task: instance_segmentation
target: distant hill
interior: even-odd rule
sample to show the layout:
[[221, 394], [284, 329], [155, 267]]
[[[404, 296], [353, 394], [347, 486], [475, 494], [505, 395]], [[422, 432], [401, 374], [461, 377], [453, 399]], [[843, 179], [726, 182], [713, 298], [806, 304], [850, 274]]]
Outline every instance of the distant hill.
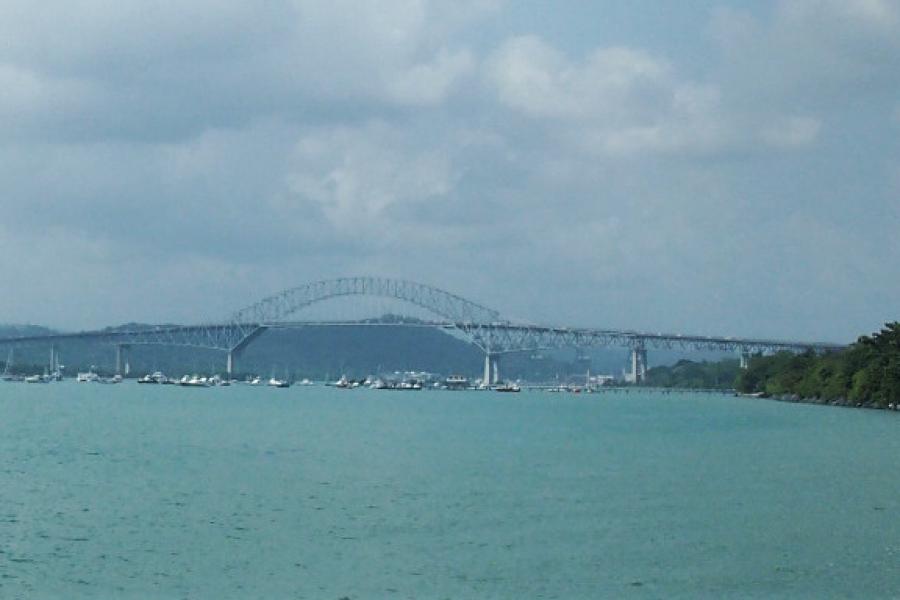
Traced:
[[46, 327], [35, 325], [6, 325], [0, 324], [0, 338], [16, 337], [20, 337], [36, 335], [49, 335], [57, 332]]

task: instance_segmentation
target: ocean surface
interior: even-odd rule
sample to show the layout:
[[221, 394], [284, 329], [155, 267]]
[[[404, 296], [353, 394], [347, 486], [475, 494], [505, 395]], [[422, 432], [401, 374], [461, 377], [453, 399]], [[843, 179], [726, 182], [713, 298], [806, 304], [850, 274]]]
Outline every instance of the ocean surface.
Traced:
[[711, 395], [641, 393], [581, 395], [524, 393], [342, 390], [320, 387], [195, 389], [134, 384], [106, 385], [65, 382], [45, 385], [0, 382], [0, 598], [301, 598], [318, 599], [439, 598], [900, 598], [900, 414]]

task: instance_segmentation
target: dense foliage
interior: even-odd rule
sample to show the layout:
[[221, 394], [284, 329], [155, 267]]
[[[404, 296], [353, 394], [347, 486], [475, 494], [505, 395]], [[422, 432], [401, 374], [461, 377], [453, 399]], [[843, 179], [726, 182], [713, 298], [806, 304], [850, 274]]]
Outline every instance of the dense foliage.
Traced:
[[756, 356], [751, 361], [749, 369], [740, 373], [735, 386], [737, 390], [746, 393], [763, 393], [769, 395], [794, 395], [804, 398], [813, 398], [835, 402], [886, 406], [900, 402], [900, 323], [892, 322], [871, 336], [863, 336], [844, 351], [817, 356], [811, 353], [796, 355], [782, 353], [771, 356]]
[[740, 368], [737, 360], [730, 359], [717, 362], [696, 362], [688, 360], [681, 360], [671, 366], [659, 366], [649, 369], [645, 381], [645, 385], [660, 387], [688, 389], [732, 389]]

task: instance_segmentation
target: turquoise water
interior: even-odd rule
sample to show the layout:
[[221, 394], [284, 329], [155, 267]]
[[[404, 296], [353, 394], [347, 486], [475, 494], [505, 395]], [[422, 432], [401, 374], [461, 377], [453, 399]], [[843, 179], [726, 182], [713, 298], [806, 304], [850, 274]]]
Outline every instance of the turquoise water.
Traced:
[[189, 389], [165, 386], [66, 384], [0, 384], [0, 598], [725, 598], [900, 598], [900, 415], [719, 396], [641, 394], [580, 396], [538, 393], [345, 391], [327, 388], [250, 388]]

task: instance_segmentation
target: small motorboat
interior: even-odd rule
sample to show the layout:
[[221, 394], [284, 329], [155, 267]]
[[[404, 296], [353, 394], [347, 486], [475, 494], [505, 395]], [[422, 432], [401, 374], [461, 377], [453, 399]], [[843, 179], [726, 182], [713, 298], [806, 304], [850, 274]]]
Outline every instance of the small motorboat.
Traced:
[[498, 386], [493, 389], [498, 392], [508, 392], [517, 393], [521, 391], [521, 388], [515, 383], [509, 382]]

